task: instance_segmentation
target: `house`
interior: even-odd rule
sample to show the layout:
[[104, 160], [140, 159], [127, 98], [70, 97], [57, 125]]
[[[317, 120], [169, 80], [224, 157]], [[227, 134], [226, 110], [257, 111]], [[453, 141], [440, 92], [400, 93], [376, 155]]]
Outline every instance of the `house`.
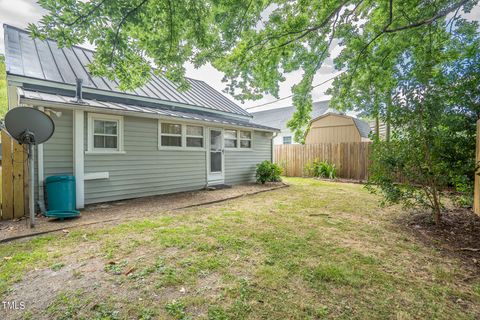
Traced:
[[369, 141], [370, 127], [368, 123], [355, 117], [349, 116], [343, 114], [328, 112], [312, 120], [306, 133], [305, 144], [331, 143], [352, 142], [358, 142]]
[[[387, 135], [387, 125], [385, 122], [381, 121], [379, 122], [378, 131], [379, 137], [381, 140], [385, 140]], [[376, 121], [374, 120], [369, 122], [370, 131], [374, 133], [376, 133]]]
[[[293, 134], [287, 126], [287, 122], [291, 119], [295, 109], [294, 105], [288, 107], [278, 108], [256, 112], [252, 112], [255, 122], [263, 125], [281, 129], [279, 134], [274, 138], [274, 145], [283, 144], [290, 144], [295, 143], [293, 139]], [[329, 108], [329, 103], [330, 102], [326, 101], [313, 102], [311, 117], [315, 118], [322, 115], [328, 111], [334, 111]]]
[[26, 31], [4, 24], [9, 109], [21, 105], [37, 108], [49, 114], [54, 121], [56, 129], [51, 139], [36, 148], [36, 179], [40, 187], [36, 191], [36, 199], [42, 204], [44, 178], [54, 175], [73, 174], [76, 178], [76, 201], [78, 209], [88, 204], [191, 190], [222, 184], [236, 184], [254, 181], [256, 165], [262, 161], [272, 159], [272, 138], [278, 130], [268, 126], [254, 123], [250, 114], [202, 81], [187, 78], [191, 86], [188, 91], [180, 92], [175, 85], [166, 79], [152, 74], [149, 82], [140, 88], [126, 92], [119, 90], [117, 81], [90, 75], [86, 66], [92, 61], [93, 52], [80, 47], [60, 48], [51, 40], [32, 39]]

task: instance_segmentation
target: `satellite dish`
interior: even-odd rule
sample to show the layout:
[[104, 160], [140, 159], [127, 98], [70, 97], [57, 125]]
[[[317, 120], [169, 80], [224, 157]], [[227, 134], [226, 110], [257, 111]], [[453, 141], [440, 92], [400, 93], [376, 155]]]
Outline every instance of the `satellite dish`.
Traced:
[[29, 184], [30, 192], [29, 199], [30, 227], [34, 227], [35, 222], [34, 193], [34, 150], [33, 145], [41, 144], [49, 139], [53, 134], [55, 127], [53, 120], [46, 114], [36, 109], [28, 107], [16, 107], [7, 112], [5, 119], [5, 128], [11, 136], [21, 144], [25, 144], [28, 145], [29, 169]]
[[5, 127], [10, 135], [21, 144], [31, 144], [35, 145], [40, 144], [48, 140], [53, 134], [55, 127], [53, 120], [45, 113], [36, 109], [28, 107], [16, 107], [7, 112], [5, 119]]

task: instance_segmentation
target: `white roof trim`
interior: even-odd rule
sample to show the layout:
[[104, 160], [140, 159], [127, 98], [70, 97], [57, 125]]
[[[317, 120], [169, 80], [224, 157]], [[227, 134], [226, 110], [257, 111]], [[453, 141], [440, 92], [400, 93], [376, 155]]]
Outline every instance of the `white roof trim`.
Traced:
[[[167, 100], [162, 100], [158, 98], [152, 98], [134, 95], [127, 93], [121, 93], [99, 89], [95, 89], [86, 87], [82, 87], [83, 93], [90, 93], [108, 97], [127, 98], [133, 100], [153, 103], [163, 105], [180, 107], [192, 110], [208, 112], [214, 114], [222, 115], [236, 118], [246, 120], [253, 118], [253, 115], [245, 116], [240, 114], [221, 111], [213, 109], [175, 102]], [[7, 74], [7, 79], [10, 85], [21, 87], [23, 83], [67, 90], [75, 91], [75, 85], [68, 84], [32, 78], [18, 75]]]
[[[207, 119], [201, 119], [202, 115], [196, 118], [184, 117], [175, 115], [155, 114], [132, 110], [122, 110], [99, 107], [83, 104], [60, 102], [30, 98], [26, 98], [22, 89], [19, 88], [20, 102], [22, 104], [27, 105], [65, 109], [72, 110], [82, 110], [90, 112], [97, 112], [101, 113], [149, 118], [158, 119], [166, 119], [172, 121], [173, 118], [176, 122], [189, 123], [208, 124], [211, 126], [215, 126], [229, 128], [247, 128], [253, 130], [267, 132], [275, 132], [279, 131], [278, 129], [263, 127], [256, 127], [256, 123], [251, 126], [238, 124], [238, 123], [230, 123], [228, 119], [223, 119], [218, 121]], [[232, 119], [233, 122], [236, 120]]]

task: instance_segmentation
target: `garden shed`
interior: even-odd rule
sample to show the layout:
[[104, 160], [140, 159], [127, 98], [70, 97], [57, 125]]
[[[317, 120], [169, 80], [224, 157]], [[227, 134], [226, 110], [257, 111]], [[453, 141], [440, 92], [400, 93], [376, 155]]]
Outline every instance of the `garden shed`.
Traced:
[[316, 118], [311, 121], [305, 137], [305, 144], [333, 143], [350, 142], [366, 142], [370, 141], [369, 136], [370, 132], [370, 128], [368, 123], [358, 118], [338, 113], [329, 112]]

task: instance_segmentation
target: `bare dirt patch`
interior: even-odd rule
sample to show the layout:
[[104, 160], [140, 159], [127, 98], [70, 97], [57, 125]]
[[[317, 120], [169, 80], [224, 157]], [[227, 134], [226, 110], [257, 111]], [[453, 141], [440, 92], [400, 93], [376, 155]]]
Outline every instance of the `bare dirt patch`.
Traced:
[[194, 206], [230, 199], [259, 192], [266, 191], [285, 186], [283, 183], [269, 183], [262, 185], [260, 184], [250, 183], [217, 190], [201, 190], [140, 198], [90, 205], [81, 211], [81, 217], [77, 218], [63, 220], [54, 220], [38, 215], [36, 222], [36, 228], [30, 229], [25, 219], [19, 219], [8, 221], [0, 221], [0, 241], [13, 237], [65, 229], [91, 224], [103, 222], [108, 223], [116, 223], [130, 219], [158, 215], [165, 211]]
[[[5, 297], [5, 301], [25, 301], [27, 309], [38, 315], [43, 314], [47, 320], [49, 318], [45, 312], [57, 295], [62, 292], [69, 290], [77, 291], [90, 290], [95, 286], [105, 288], [113, 284], [105, 280], [103, 270], [104, 264], [100, 259], [94, 258], [84, 261], [66, 265], [57, 270], [53, 270], [49, 268], [34, 270], [25, 274], [21, 282], [15, 283], [11, 289], [10, 294]], [[19, 315], [17, 312], [7, 312], [4, 319], [17, 319]]]

